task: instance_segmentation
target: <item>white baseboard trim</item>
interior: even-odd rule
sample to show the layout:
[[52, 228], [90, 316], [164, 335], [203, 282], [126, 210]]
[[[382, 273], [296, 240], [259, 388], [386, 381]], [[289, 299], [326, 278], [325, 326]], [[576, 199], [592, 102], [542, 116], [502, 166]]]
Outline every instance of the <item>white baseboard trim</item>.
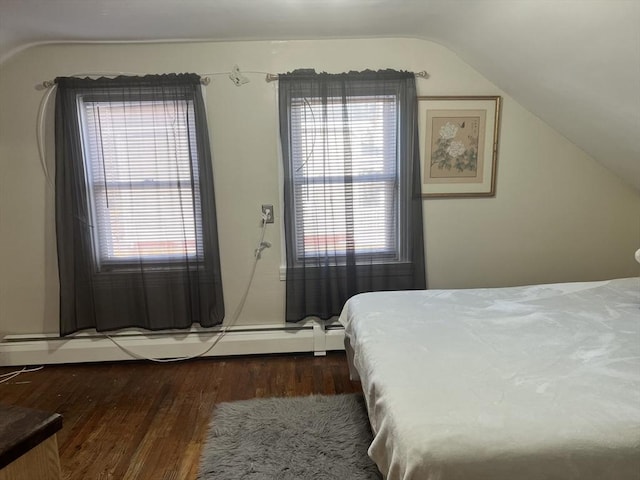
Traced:
[[[221, 333], [216, 331], [194, 330], [180, 333], [124, 332], [111, 335], [123, 347], [143, 357], [162, 359], [181, 357], [201, 356], [205, 357], [281, 353], [313, 353], [318, 356], [325, 355], [327, 351], [344, 350], [344, 331], [342, 327], [333, 326], [325, 328], [322, 324], [309, 324], [298, 327], [290, 328], [282, 326], [232, 327], [211, 350], [203, 354]], [[137, 359], [120, 348], [107, 337], [99, 333], [82, 333], [71, 337], [60, 338], [54, 334], [26, 335], [8, 335], [0, 343], [0, 366], [18, 366], [132, 360]]]

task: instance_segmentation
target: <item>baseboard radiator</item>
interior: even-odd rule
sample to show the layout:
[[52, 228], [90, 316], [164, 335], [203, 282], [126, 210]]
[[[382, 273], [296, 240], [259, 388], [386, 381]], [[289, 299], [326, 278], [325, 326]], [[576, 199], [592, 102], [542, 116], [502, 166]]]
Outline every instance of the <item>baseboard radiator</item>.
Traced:
[[325, 325], [319, 321], [302, 325], [287, 326], [279, 325], [244, 326], [231, 327], [212, 349], [202, 355], [221, 332], [216, 329], [192, 329], [188, 331], [155, 332], [125, 331], [110, 335], [117, 344], [99, 332], [83, 332], [70, 337], [60, 338], [55, 334], [23, 335], [7, 335], [0, 342], [0, 366], [18, 366], [132, 360], [136, 359], [126, 349], [143, 357], [160, 359], [195, 356], [224, 356], [281, 353], [312, 353], [320, 357], [333, 350], [344, 350], [344, 329], [338, 324]]

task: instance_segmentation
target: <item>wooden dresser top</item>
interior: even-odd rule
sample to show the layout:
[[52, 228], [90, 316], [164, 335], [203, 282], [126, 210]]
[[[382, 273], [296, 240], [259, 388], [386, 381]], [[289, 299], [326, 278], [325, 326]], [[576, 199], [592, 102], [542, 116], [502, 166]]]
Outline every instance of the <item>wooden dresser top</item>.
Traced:
[[0, 468], [3, 468], [57, 432], [62, 426], [62, 415], [17, 406], [0, 404]]

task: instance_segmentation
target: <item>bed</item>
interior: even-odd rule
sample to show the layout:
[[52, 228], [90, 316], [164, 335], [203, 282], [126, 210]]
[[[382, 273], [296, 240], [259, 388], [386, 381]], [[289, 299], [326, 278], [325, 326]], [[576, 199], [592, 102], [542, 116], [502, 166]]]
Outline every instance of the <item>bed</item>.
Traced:
[[374, 437], [368, 452], [387, 480], [501, 480], [640, 479], [640, 278], [627, 278], [600, 282], [570, 283], [491, 289], [441, 290], [363, 293], [349, 299], [341, 313], [350, 365], [361, 381]]

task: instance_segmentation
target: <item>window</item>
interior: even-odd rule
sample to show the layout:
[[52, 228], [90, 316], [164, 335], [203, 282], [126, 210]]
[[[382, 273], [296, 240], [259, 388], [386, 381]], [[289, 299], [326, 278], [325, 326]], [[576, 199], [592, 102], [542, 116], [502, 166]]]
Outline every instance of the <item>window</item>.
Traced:
[[55, 124], [56, 148], [56, 232], [60, 286], [60, 333], [64, 335], [88, 328], [104, 331], [133, 327], [155, 330], [188, 328], [195, 323], [208, 327], [221, 323], [224, 317], [224, 304], [221, 279], [211, 152], [200, 75], [176, 74], [92, 78], [57, 77]]
[[87, 95], [78, 99], [89, 200], [94, 225], [93, 248], [97, 263], [101, 267], [127, 264], [142, 259], [154, 262], [169, 262], [202, 255], [202, 234], [199, 195], [198, 172], [193, 102], [186, 100], [139, 100], [134, 102], [99, 100]]
[[353, 98], [345, 105], [340, 97], [329, 98], [324, 102], [319, 98], [295, 98], [291, 100], [290, 115], [291, 155], [295, 212], [295, 248], [297, 261], [319, 255], [345, 256], [348, 250], [354, 250], [357, 254], [382, 261], [391, 261], [400, 259], [398, 231], [398, 202], [397, 101], [395, 95], [372, 95]]
[[286, 252], [286, 321], [295, 322], [311, 316], [326, 319], [339, 315], [347, 299], [356, 294], [374, 291], [420, 289], [425, 287], [424, 255], [417, 120], [417, 101], [414, 74], [390, 70], [354, 72], [340, 74], [318, 73], [312, 70], [298, 70], [278, 76], [280, 134], [283, 163], [283, 221]]

